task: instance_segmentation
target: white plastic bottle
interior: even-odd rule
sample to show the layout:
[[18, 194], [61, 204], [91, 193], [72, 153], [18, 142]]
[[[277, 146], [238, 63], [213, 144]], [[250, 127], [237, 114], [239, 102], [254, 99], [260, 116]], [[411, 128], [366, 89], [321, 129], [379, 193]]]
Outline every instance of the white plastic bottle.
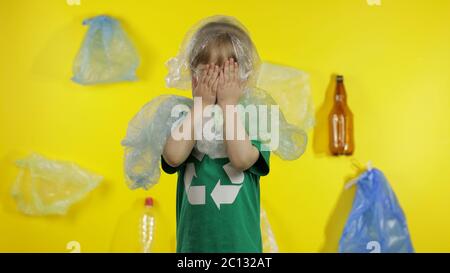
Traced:
[[142, 251], [144, 253], [151, 253], [151, 250], [154, 237], [155, 223], [155, 218], [153, 204], [153, 198], [149, 197], [145, 199], [144, 205], [144, 209], [143, 213], [141, 217], [139, 229], [140, 239]]

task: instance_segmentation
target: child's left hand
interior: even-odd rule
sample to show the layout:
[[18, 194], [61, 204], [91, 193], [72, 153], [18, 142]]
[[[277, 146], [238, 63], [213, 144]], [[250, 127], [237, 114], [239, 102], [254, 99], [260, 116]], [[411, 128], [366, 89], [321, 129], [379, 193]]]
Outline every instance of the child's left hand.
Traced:
[[238, 104], [239, 100], [243, 93], [244, 88], [244, 84], [241, 80], [239, 76], [239, 67], [238, 63], [233, 60], [233, 58], [231, 58], [225, 62], [224, 69], [220, 71], [217, 91], [217, 101], [220, 106], [224, 107], [227, 105], [234, 105]]

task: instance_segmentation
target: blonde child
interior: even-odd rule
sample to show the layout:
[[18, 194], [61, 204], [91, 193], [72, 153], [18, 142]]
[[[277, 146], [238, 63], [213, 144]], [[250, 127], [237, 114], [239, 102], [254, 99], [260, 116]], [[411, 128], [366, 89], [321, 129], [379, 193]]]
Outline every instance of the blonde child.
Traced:
[[[260, 177], [269, 174], [269, 151], [262, 151], [260, 141], [250, 139], [246, 132], [240, 117], [236, 111], [226, 111], [237, 105], [244, 92], [247, 81], [245, 63], [241, 64], [238, 59], [239, 53], [250, 56], [252, 52], [242, 52], [242, 50], [252, 50], [253, 45], [250, 38], [243, 29], [226, 21], [209, 22], [201, 27], [194, 36], [195, 41], [189, 53], [189, 63], [192, 79], [192, 98], [201, 99], [201, 103], [195, 103], [188, 115], [173, 131], [189, 131], [189, 137], [181, 139], [169, 136], [165, 144], [162, 155], [162, 169], [167, 173], [171, 174], [176, 172], [178, 176], [176, 213], [177, 225], [177, 252], [262, 252], [262, 246], [260, 226]], [[223, 131], [225, 154], [216, 158], [200, 152], [196, 147], [195, 128], [204, 122], [203, 109], [214, 106], [221, 108], [223, 115]]]

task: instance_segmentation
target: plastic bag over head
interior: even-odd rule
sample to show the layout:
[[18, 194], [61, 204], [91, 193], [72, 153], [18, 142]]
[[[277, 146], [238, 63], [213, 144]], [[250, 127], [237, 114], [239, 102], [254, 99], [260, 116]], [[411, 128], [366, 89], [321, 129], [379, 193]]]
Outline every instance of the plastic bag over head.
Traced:
[[166, 83], [168, 87], [186, 90], [191, 89], [191, 79], [199, 64], [208, 64], [213, 54], [217, 61], [216, 65], [220, 65], [228, 58], [233, 57], [239, 64], [239, 73], [241, 78], [250, 81], [255, 78], [254, 76], [260, 62], [259, 56], [246, 28], [237, 20], [233, 17], [217, 15], [202, 20], [191, 28], [185, 36], [177, 56], [170, 59], [166, 64], [169, 72], [166, 78]]
[[405, 216], [395, 195], [387, 180], [381, 171], [377, 169], [370, 169], [357, 178], [357, 189], [352, 208], [339, 243], [339, 252], [350, 253], [372, 253], [376, 252], [381, 253], [409, 253], [414, 252], [409, 233]]
[[81, 200], [101, 182], [103, 178], [79, 167], [79, 166], [72, 162], [49, 160], [38, 154], [32, 154], [26, 158], [17, 161], [17, 166], [21, 169], [12, 188], [12, 195], [16, 201], [20, 211], [29, 215], [61, 215], [65, 214], [71, 205]]
[[90, 27], [86, 35], [73, 65], [73, 81], [85, 85], [126, 81], [132, 81], [136, 80], [136, 70], [139, 65], [139, 57], [133, 45], [122, 28], [119, 21], [109, 16], [99, 16], [85, 20], [82, 24]]

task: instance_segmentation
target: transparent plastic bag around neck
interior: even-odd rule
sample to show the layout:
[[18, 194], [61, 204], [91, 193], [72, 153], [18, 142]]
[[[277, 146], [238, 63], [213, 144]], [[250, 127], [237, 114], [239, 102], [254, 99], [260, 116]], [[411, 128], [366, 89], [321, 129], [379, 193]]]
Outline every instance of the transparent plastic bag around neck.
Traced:
[[[174, 124], [181, 121], [186, 115], [192, 104], [192, 100], [186, 97], [176, 96], [164, 95], [156, 98], [147, 103], [133, 118], [129, 123], [126, 136], [122, 143], [125, 148], [124, 164], [126, 179], [128, 185], [130, 189], [134, 189], [141, 188], [148, 189], [154, 185], [159, 181], [160, 173], [160, 162], [162, 153], [164, 146]], [[177, 105], [185, 105], [188, 111], [181, 111], [178, 116], [172, 117], [172, 109]]]
[[87, 85], [106, 83], [111, 83], [125, 81], [132, 81], [136, 80], [136, 70], [139, 65], [139, 57], [135, 48], [117, 20], [109, 16], [98, 16], [84, 21], [82, 25], [87, 25], [89, 28], [73, 65], [73, 81], [80, 84]]
[[[173, 128], [179, 124], [191, 110], [193, 100], [185, 97], [170, 95], [164, 95], [155, 98], [146, 104], [133, 118], [129, 123], [126, 137], [121, 143], [125, 148], [124, 166], [127, 184], [132, 189], [142, 188], [149, 189], [158, 182], [160, 175], [161, 156], [166, 142]], [[279, 118], [275, 121], [279, 127], [279, 145], [273, 152], [284, 160], [294, 160], [303, 154], [307, 141], [307, 136], [305, 131], [288, 123], [281, 112]], [[227, 157], [223, 140], [214, 139], [210, 140], [204, 138], [196, 141], [195, 147], [197, 151], [207, 155], [211, 158], [222, 158]], [[249, 91], [242, 98], [240, 102], [244, 107], [255, 104], [271, 107], [275, 102], [264, 90], [254, 89]], [[223, 115], [213, 116], [214, 122], [214, 132], [223, 136]], [[184, 110], [173, 116], [172, 112], [175, 106], [185, 106]], [[248, 121], [244, 126], [248, 134], [250, 130]], [[268, 142], [260, 139], [258, 135], [254, 137], [264, 144]], [[255, 123], [259, 124], [264, 121], [258, 119]]]

